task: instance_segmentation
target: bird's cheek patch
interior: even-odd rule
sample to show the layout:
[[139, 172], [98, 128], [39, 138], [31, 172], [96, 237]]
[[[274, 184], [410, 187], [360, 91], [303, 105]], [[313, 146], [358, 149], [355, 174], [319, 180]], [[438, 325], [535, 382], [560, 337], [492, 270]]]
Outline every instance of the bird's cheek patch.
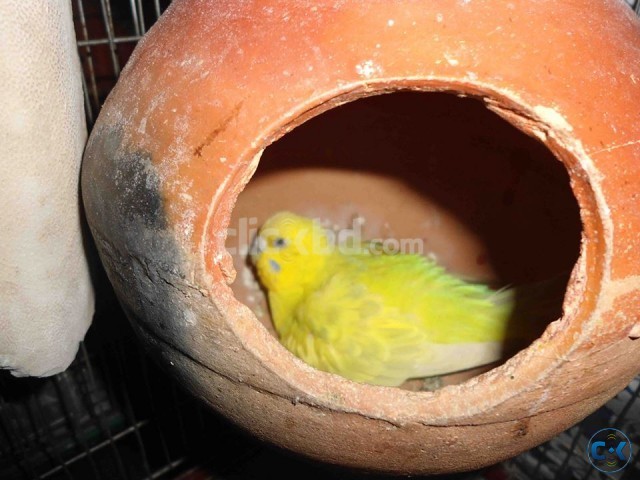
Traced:
[[281, 269], [281, 267], [279, 263], [272, 259], [269, 259], [269, 264], [274, 273], [279, 273]]

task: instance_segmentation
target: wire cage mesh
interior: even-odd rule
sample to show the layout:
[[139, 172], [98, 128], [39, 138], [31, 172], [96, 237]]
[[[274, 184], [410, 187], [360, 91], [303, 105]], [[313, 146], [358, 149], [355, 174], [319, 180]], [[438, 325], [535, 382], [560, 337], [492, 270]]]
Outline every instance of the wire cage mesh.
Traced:
[[[134, 339], [132, 330], [118, 306], [105, 278], [103, 274], [99, 277], [97, 314], [93, 325], [72, 366], [65, 372], [47, 379], [18, 379], [0, 371], [0, 479], [133, 479], [181, 478], [185, 479], [295, 477], [358, 479], [357, 474], [310, 463], [261, 444], [238, 431], [223, 419], [206, 409], [179, 388], [173, 380], [147, 358]], [[86, 111], [89, 127], [93, 124], [102, 104], [138, 41], [169, 5], [170, 0], [72, 0], [78, 49], [82, 64]], [[532, 479], [595, 480], [608, 477], [591, 466], [586, 454], [588, 440], [595, 431], [605, 427], [614, 427], [624, 431], [634, 441], [640, 438], [640, 376], [607, 404], [582, 422], [548, 442], [499, 465], [475, 472], [447, 477], [453, 479]], [[640, 479], [640, 455], [635, 454], [626, 469], [615, 475], [622, 480]], [[640, 14], [640, 0], [624, 0], [636, 13]]]

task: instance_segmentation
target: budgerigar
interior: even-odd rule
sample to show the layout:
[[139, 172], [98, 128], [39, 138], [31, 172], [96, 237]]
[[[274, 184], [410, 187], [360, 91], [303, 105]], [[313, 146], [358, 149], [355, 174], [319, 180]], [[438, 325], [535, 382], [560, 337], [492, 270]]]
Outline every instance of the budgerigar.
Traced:
[[328, 232], [317, 221], [287, 212], [279, 212], [265, 222], [258, 234], [251, 257], [260, 281], [267, 292], [273, 323], [282, 344], [294, 354], [312, 366], [356, 381], [379, 385], [396, 386], [408, 379], [445, 374], [491, 363], [501, 358], [507, 336], [513, 336], [509, 325], [515, 310], [517, 288], [493, 290], [484, 285], [469, 283], [447, 272], [432, 260], [420, 255], [398, 254], [378, 254], [365, 242], [347, 248], [333, 243]]

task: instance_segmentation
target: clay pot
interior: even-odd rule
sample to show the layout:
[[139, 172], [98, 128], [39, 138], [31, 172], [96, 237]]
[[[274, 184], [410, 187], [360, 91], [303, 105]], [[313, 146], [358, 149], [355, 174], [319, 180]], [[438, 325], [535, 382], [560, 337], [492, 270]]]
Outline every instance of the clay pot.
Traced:
[[[634, 106], [640, 104], [640, 60], [637, 48], [640, 24], [623, 2], [593, 1], [483, 2], [309, 2], [177, 0], [137, 48], [95, 125], [85, 155], [83, 190], [88, 219], [110, 279], [139, 336], [194, 395], [262, 439], [326, 462], [390, 472], [433, 473], [471, 469], [496, 462], [539, 444], [585, 417], [626, 385], [640, 369], [640, 256], [640, 141], [640, 128]], [[285, 207], [345, 225], [355, 214], [364, 218], [367, 233], [420, 239], [452, 271], [502, 283], [536, 279], [573, 268], [562, 313], [535, 342], [502, 365], [468, 381], [428, 393], [358, 384], [311, 368], [287, 352], [269, 330], [269, 318], [239, 248], [249, 239], [227, 234], [227, 227], [257, 227], [265, 216]]]

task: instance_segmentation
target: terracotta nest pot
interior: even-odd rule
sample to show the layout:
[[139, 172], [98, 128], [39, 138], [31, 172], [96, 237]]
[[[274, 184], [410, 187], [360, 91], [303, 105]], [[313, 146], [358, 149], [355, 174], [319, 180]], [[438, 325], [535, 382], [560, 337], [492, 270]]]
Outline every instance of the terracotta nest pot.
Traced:
[[[599, 0], [584, 1], [328, 2], [177, 0], [138, 46], [93, 129], [84, 160], [82, 186], [87, 215], [100, 255], [120, 300], [141, 339], [193, 394], [261, 439], [326, 462], [386, 472], [433, 473], [466, 470], [497, 462], [541, 443], [585, 417], [624, 387], [640, 369], [640, 129], [636, 108], [640, 103], [640, 23], [622, 2]], [[311, 368], [284, 349], [273, 334], [263, 298], [245, 261], [250, 234], [268, 214], [286, 208], [344, 225], [356, 216], [364, 220], [365, 234], [419, 239], [451, 271], [502, 284], [533, 280], [572, 270], [560, 313], [538, 339], [503, 364], [469, 380], [430, 392], [358, 384]]]

